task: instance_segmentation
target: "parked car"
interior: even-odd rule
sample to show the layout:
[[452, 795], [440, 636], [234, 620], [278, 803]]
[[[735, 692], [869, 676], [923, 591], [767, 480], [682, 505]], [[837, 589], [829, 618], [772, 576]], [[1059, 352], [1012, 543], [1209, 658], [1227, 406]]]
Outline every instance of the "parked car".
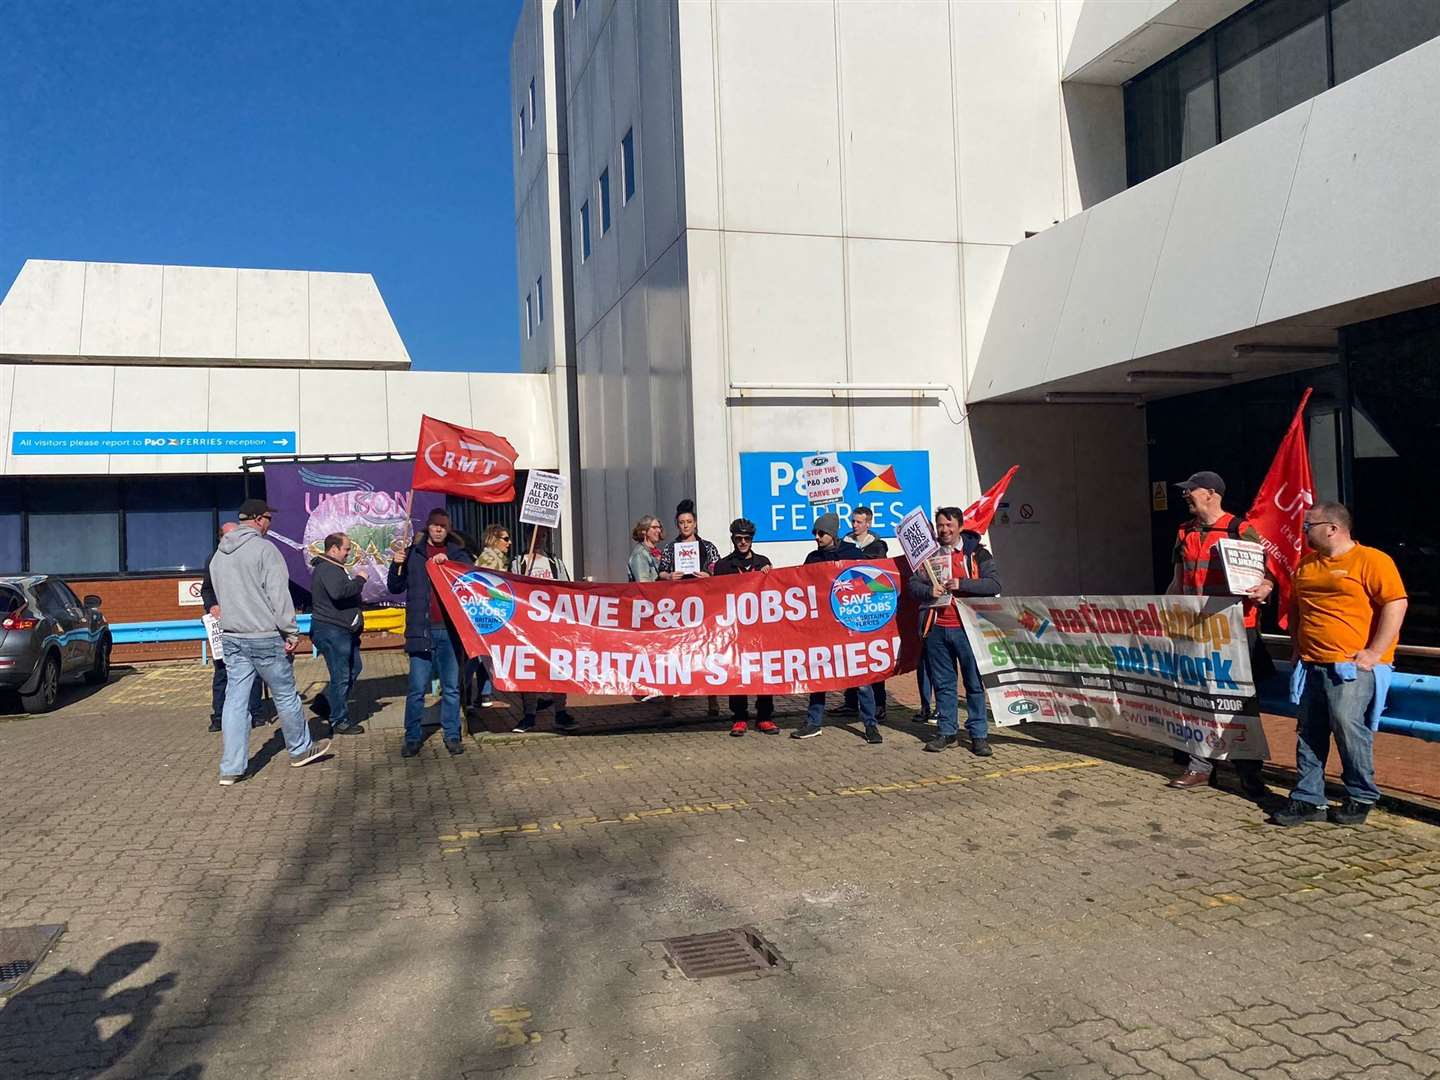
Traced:
[[26, 710], [34, 714], [48, 711], [56, 705], [62, 683], [80, 678], [90, 684], [104, 684], [109, 676], [112, 639], [98, 596], [88, 594], [82, 603], [64, 581], [54, 576], [33, 575], [0, 578], [0, 690], [17, 691]]

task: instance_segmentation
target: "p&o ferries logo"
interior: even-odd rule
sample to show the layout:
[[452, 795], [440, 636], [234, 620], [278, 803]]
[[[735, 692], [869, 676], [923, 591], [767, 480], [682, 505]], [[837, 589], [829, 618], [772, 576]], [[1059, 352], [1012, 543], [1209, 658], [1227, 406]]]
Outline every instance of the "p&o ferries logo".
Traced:
[[483, 571], [466, 572], [455, 580], [453, 590], [477, 633], [484, 635], [495, 632], [507, 624], [514, 615], [516, 604], [514, 595], [509, 585], [504, 580]]
[[837, 576], [832, 586], [830, 597], [832, 612], [840, 623], [853, 631], [864, 633], [874, 632], [889, 623], [895, 616], [899, 603], [898, 580], [894, 574], [872, 566], [861, 565], [848, 568]]

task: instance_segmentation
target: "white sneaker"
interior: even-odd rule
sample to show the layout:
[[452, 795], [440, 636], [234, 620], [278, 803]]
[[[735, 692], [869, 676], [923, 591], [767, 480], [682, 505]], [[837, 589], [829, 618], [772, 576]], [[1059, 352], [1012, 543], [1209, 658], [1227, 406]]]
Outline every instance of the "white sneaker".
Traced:
[[324, 756], [329, 751], [331, 744], [331, 739], [324, 739], [312, 743], [312, 747], [304, 755], [297, 757], [291, 757], [290, 763], [291, 767], [302, 767]]

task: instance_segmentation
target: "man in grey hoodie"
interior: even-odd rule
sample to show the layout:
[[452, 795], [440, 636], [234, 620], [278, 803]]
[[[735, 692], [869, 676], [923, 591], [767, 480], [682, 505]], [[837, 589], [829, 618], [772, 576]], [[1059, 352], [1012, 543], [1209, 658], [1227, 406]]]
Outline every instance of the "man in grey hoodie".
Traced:
[[278, 549], [265, 538], [274, 512], [262, 499], [246, 499], [238, 513], [239, 526], [223, 537], [210, 565], [211, 578], [219, 601], [228, 681], [222, 717], [223, 750], [220, 768], [220, 785], [232, 785], [245, 778], [248, 762], [249, 723], [248, 702], [252, 681], [259, 676], [270, 689], [293, 767], [303, 766], [325, 755], [330, 741], [312, 742], [296, 688], [291, 657], [300, 640], [285, 563]]

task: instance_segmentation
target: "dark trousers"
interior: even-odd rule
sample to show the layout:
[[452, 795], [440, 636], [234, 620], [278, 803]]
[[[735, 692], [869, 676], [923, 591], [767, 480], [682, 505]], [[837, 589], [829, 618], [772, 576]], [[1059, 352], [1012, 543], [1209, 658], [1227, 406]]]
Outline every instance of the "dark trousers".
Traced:
[[[773, 697], [767, 695], [755, 696], [755, 718], [759, 721], [771, 720], [773, 714]], [[735, 719], [748, 719], [748, 700], [745, 695], [729, 696], [728, 701], [730, 710]]]
[[[220, 723], [222, 716], [228, 681], [227, 669], [224, 661], [217, 661], [213, 664], [212, 683], [212, 702], [211, 723]], [[264, 684], [260, 679], [255, 679], [251, 686], [249, 701], [249, 713], [252, 719], [260, 715], [263, 688]]]
[[326, 692], [329, 719], [332, 727], [345, 727], [351, 722], [348, 713], [348, 699], [362, 669], [360, 642], [359, 635], [341, 627], [314, 622], [311, 633], [312, 641], [325, 660], [330, 677]]
[[[870, 685], [874, 695], [874, 706], [876, 716], [880, 719], [884, 719], [887, 711], [887, 696], [884, 680]], [[851, 687], [844, 691], [844, 704], [850, 708], [858, 709], [858, 688]]]

